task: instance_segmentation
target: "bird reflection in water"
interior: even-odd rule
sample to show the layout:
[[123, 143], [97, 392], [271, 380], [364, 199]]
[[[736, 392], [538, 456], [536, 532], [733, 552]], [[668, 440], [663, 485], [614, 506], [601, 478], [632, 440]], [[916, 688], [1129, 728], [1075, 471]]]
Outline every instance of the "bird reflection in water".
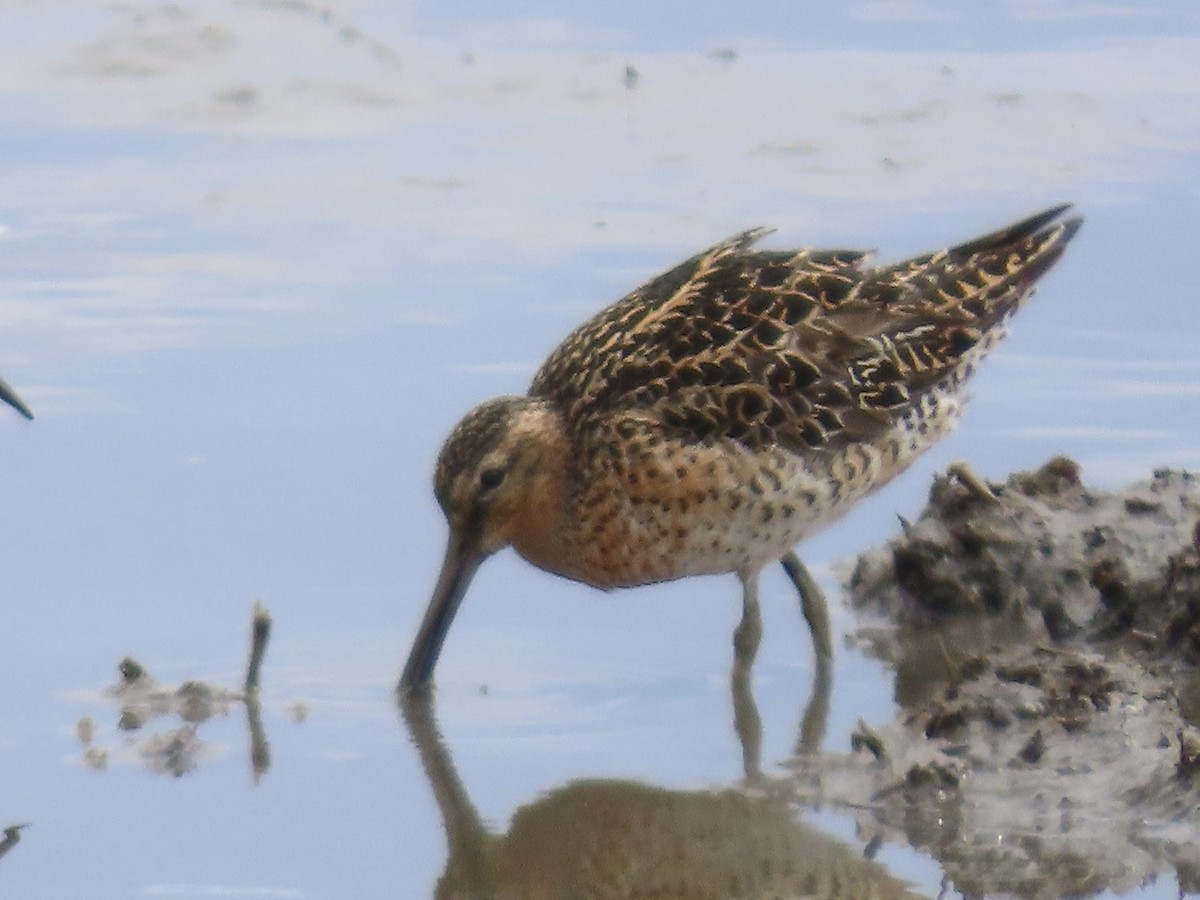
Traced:
[[[798, 821], [791, 779], [764, 777], [759, 764], [761, 721], [751, 695], [734, 680], [735, 715], [748, 783], [710, 790], [673, 790], [625, 780], [580, 779], [552, 791], [515, 812], [506, 835], [489, 833], [455, 768], [437, 723], [431, 694], [400, 695], [400, 712], [420, 755], [447, 833], [448, 859], [434, 895], [439, 898], [546, 898], [585, 897], [597, 900], [643, 896], [682, 898], [738, 898], [788, 896], [836, 898], [903, 898], [916, 896], [882, 867], [840, 841]], [[828, 707], [829, 671], [826, 665], [817, 669], [813, 697], [801, 723], [800, 748], [819, 743]]]

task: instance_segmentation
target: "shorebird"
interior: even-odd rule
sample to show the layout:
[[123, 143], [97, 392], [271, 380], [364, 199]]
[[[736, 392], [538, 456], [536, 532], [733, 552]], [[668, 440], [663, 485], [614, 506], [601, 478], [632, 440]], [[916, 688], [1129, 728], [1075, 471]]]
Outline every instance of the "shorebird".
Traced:
[[966, 243], [887, 266], [866, 267], [867, 253], [849, 250], [755, 250], [752, 246], [771, 229], [747, 230], [701, 252], [629, 294], [572, 332], [541, 366], [526, 396], [503, 396], [472, 409], [448, 436], [437, 461], [433, 487], [451, 529], [442, 569], [399, 683], [403, 693], [429, 684], [447, 632], [478, 566], [506, 545], [540, 568], [602, 589], [633, 586], [703, 574], [736, 572], [742, 583], [743, 616], [733, 638], [739, 659], [752, 658], [760, 636], [757, 577], [766, 564], [780, 560], [797, 588], [820, 661], [832, 656], [825, 599], [792, 548], [901, 472], [956, 423], [963, 405], [962, 386], [1004, 333], [1006, 321], [1032, 293], [1036, 281], [1057, 261], [1083, 220], [1061, 218], [1070, 205], [1062, 205]]

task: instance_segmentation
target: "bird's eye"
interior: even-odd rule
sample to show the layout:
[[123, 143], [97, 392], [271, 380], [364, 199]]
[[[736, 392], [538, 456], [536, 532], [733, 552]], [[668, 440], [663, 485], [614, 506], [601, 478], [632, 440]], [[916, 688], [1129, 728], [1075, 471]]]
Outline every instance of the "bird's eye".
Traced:
[[501, 484], [505, 477], [505, 470], [498, 468], [488, 468], [481, 471], [479, 477], [479, 488], [484, 491], [489, 491], [495, 488]]

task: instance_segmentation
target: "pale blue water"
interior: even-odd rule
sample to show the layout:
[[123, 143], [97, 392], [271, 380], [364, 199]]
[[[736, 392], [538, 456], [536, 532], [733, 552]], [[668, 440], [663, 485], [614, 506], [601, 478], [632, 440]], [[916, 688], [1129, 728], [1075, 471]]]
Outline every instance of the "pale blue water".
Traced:
[[[35, 423], [0, 416], [5, 627], [0, 628], [0, 824], [33, 823], [0, 865], [7, 894], [42, 898], [167, 896], [420, 897], [429, 895], [447, 859], [440, 815], [390, 694], [440, 560], [443, 526], [430, 494], [430, 465], [445, 432], [472, 403], [524, 388], [537, 363], [578, 320], [700, 247], [750, 225], [778, 224], [775, 244], [877, 246], [888, 259], [973, 235], [1060, 200], [1075, 200], [1088, 225], [978, 379], [964, 426], [900, 482], [802, 549], [830, 587], [829, 565], [887, 537], [921, 506], [930, 473], [961, 457], [993, 477], [1067, 451], [1102, 485], [1129, 481], [1156, 465], [1200, 466], [1200, 338], [1191, 260], [1200, 232], [1200, 22], [1191, 5], [996, 4], [979, 14], [917, 3], [862, 3], [812, 18], [789, 4], [525, 4], [481, 18], [474, 4], [219, 3], [107, 7], [70, 1], [0, 7], [0, 370], [39, 415]], [[554, 579], [505, 554], [484, 567], [452, 633], [439, 671], [439, 720], [459, 772], [483, 818], [502, 832], [515, 809], [576, 778], [625, 778], [678, 789], [737, 783], [742, 771], [726, 680], [738, 596], [732, 576], [604, 595]], [[127, 653], [165, 680], [239, 681], [252, 602], [260, 597], [277, 619], [264, 673], [263, 719], [273, 747], [271, 771], [252, 783], [242, 709], [201, 729], [214, 755], [182, 779], [148, 773], [115, 729], [116, 707], [100, 694]], [[811, 647], [785, 580], [771, 572], [763, 585], [767, 632], [755, 680], [770, 763], [790, 755], [810, 679]], [[844, 747], [854, 722], [891, 716], [887, 673], [849, 651], [840, 655], [826, 746]], [[893, 871], [936, 893], [937, 865], [902, 848], [886, 848]], [[74, 723], [88, 715], [110, 757], [107, 771], [85, 769]], [[307, 722], [291, 720], [293, 700], [309, 705]], [[1175, 895], [1167, 877], [1147, 894]]]

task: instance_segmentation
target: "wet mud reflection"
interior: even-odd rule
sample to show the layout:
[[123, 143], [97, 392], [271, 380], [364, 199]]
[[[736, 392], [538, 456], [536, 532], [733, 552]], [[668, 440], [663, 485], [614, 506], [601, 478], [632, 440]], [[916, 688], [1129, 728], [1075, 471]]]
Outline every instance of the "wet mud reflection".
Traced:
[[[127, 736], [116, 749], [123, 753], [131, 752], [150, 771], [178, 778], [196, 770], [205, 760], [215, 755], [211, 746], [200, 737], [200, 728], [211, 719], [228, 716], [232, 707], [239, 704], [245, 708], [251, 773], [256, 784], [268, 771], [271, 763], [270, 742], [263, 724], [259, 696], [260, 669], [269, 639], [271, 620], [265, 609], [256, 605], [252, 626], [251, 648], [244, 683], [240, 689], [232, 689], [198, 680], [189, 680], [177, 686], [164, 685], [151, 676], [141, 664], [132, 658], [123, 659], [118, 667], [120, 680], [106, 692], [120, 705], [116, 729]], [[96, 742], [96, 723], [86, 716], [77, 723], [76, 730], [83, 750], [83, 762], [89, 768], [99, 771], [108, 768], [110, 749]], [[181, 724], [151, 733], [143, 732], [149, 724], [161, 719], [176, 719]]]
[[1062, 458], [991, 487], [990, 500], [954, 477], [936, 478], [927, 510], [886, 547], [863, 555], [849, 583], [851, 604], [873, 621], [858, 633], [871, 651], [895, 667], [898, 717], [876, 728], [859, 725], [851, 754], [827, 753], [819, 760], [821, 799], [853, 810], [858, 824], [933, 855], [957, 890], [971, 896], [1059, 897], [1132, 890], [1170, 872], [1185, 892], [1200, 889], [1200, 851], [1193, 837], [1200, 796], [1196, 773], [1195, 664], [1200, 657], [1200, 550], [1193, 539], [1200, 515], [1200, 480], [1185, 472], [1159, 470], [1148, 480], [1112, 494], [1087, 488], [1076, 463]]

